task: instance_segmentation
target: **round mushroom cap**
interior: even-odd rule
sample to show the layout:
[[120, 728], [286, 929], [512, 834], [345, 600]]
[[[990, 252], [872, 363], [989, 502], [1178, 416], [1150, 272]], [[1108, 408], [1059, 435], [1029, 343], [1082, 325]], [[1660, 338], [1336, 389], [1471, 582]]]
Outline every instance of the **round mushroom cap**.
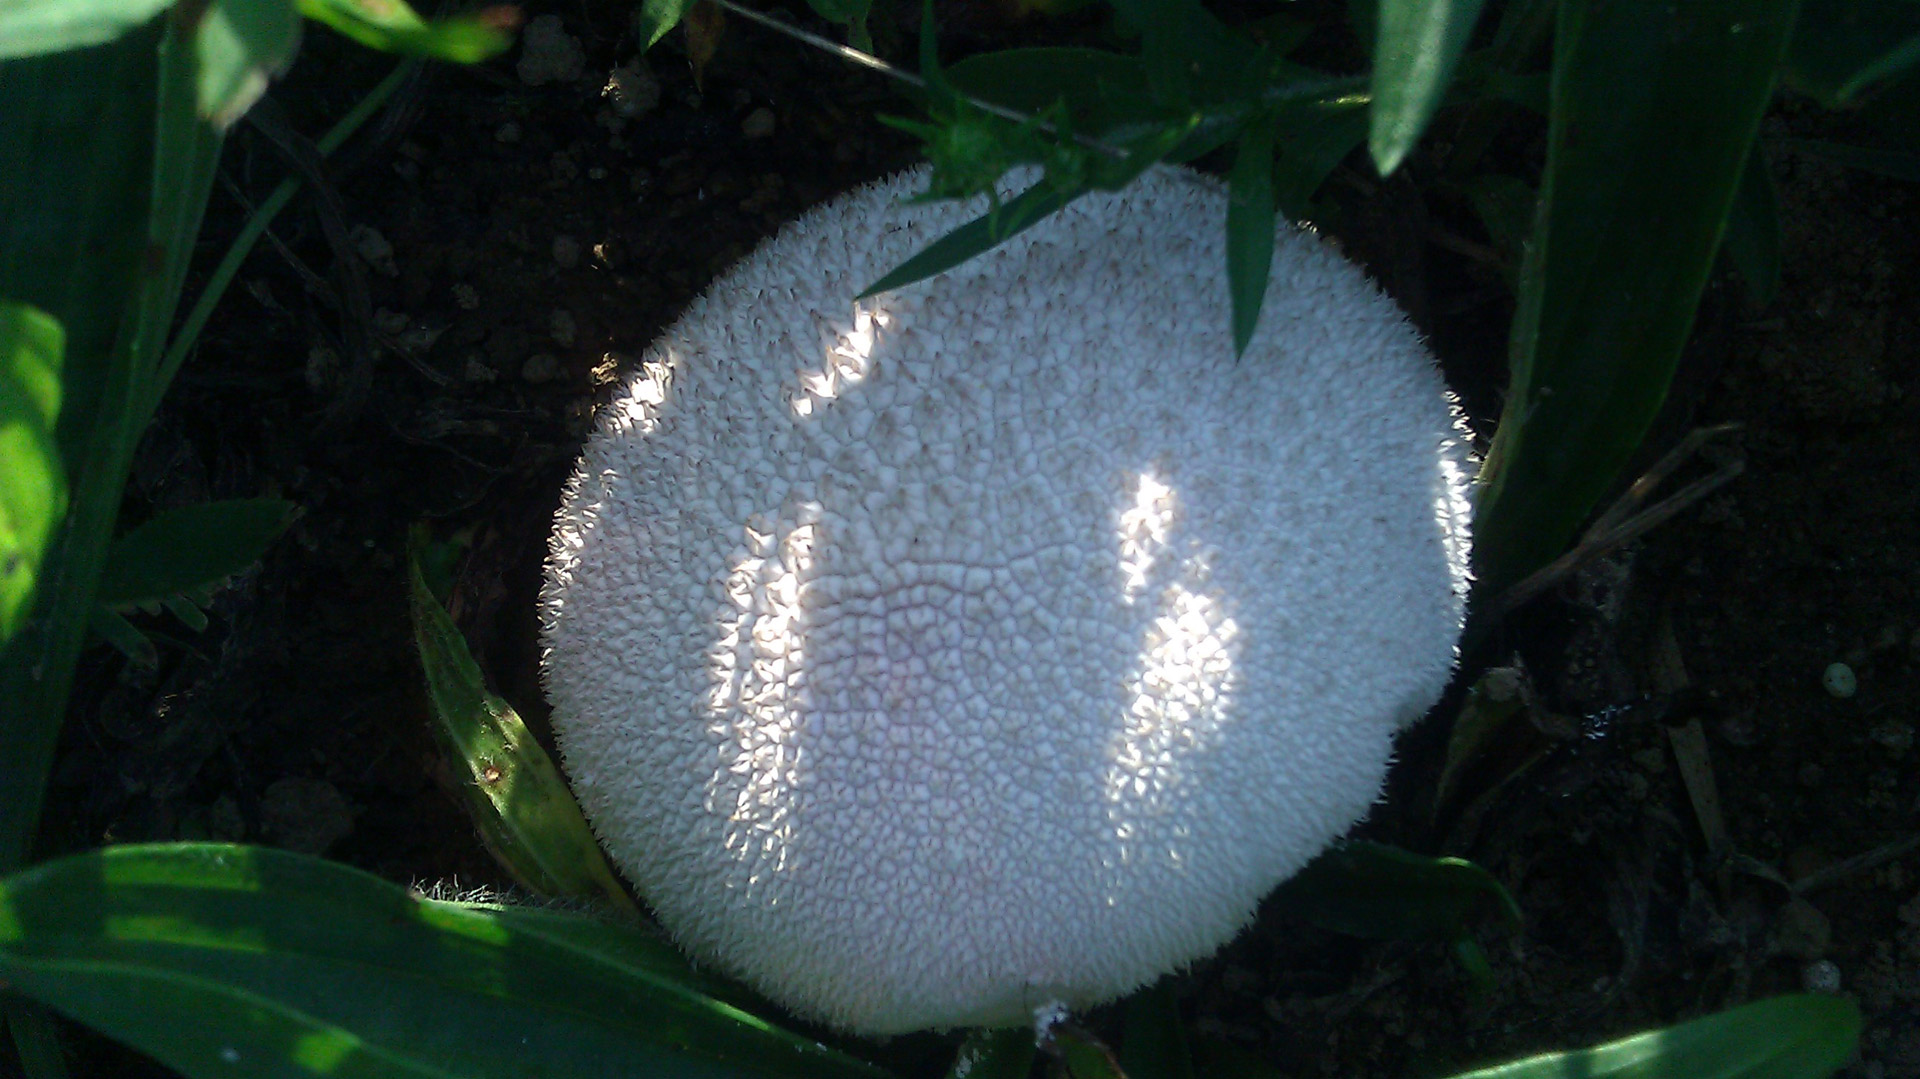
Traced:
[[1120, 194], [1090, 194], [981, 257], [915, 286], [855, 302], [859, 290], [985, 206], [904, 203], [925, 181], [916, 171], [852, 192], [803, 216], [714, 283], [665, 334], [598, 419], [558, 511], [541, 605], [544, 676], [556, 733], [577, 794], [610, 854], [684, 947], [804, 1015], [862, 1034], [1024, 1022], [1039, 1003], [1092, 1006], [1211, 953], [1250, 921], [1258, 900], [1361, 818], [1379, 792], [1397, 729], [1427, 710], [1450, 678], [1467, 586], [1469, 465], [1464, 434], [1433, 362], [1397, 308], [1365, 276], [1311, 235], [1280, 227], [1259, 332], [1237, 358], [1227, 324], [1222, 187], [1183, 170], [1155, 169]]

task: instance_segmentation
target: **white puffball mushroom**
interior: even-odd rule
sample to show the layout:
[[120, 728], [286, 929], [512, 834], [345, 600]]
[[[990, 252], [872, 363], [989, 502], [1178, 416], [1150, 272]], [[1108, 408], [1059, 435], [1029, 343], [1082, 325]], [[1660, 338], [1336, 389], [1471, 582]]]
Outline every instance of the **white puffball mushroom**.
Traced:
[[1852, 668], [1844, 662], [1835, 662], [1828, 665], [1823, 672], [1822, 683], [1828, 694], [1837, 699], [1846, 699], [1855, 696], [1858, 686], [1857, 677]]
[[1260, 330], [1238, 358], [1227, 326], [1222, 187], [1183, 170], [1156, 169], [1119, 194], [1091, 194], [985, 255], [922, 283], [855, 303], [859, 290], [985, 206], [903, 203], [925, 180], [911, 172], [848, 194], [803, 216], [714, 283], [644, 356], [641, 369], [601, 412], [558, 511], [542, 598], [543, 672], [557, 737], [577, 794], [610, 854], [682, 946], [802, 1014], [857, 1033], [1025, 1023], [1048, 1001], [1086, 1008], [1209, 954], [1249, 922], [1260, 899], [1361, 818], [1379, 793], [1397, 730], [1426, 711], [1450, 677], [1467, 589], [1469, 464], [1463, 430], [1430, 357], [1397, 308], [1360, 272], [1311, 235], [1280, 227]]

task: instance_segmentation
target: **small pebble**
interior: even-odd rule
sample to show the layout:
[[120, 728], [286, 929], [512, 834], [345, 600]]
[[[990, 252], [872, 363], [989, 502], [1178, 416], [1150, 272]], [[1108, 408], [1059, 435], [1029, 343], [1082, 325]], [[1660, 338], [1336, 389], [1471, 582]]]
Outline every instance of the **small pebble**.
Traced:
[[580, 242], [572, 236], [562, 234], [554, 237], [551, 246], [551, 253], [555, 263], [564, 269], [572, 269], [578, 266], [583, 251]]
[[1914, 728], [1896, 720], [1888, 720], [1874, 726], [1869, 733], [1871, 740], [1892, 752], [1896, 756], [1902, 755], [1913, 746], [1915, 735]]
[[1853, 697], [1857, 690], [1857, 677], [1852, 668], [1844, 663], [1836, 662], [1827, 666], [1822, 677], [1822, 683], [1827, 692], [1834, 698], [1845, 699]]
[[356, 253], [375, 271], [386, 277], [398, 277], [398, 272], [391, 243], [377, 230], [365, 225], [356, 225], [349, 231], [348, 238]]
[[494, 139], [498, 142], [504, 144], [514, 144], [519, 142], [522, 136], [522, 130], [518, 122], [508, 121], [499, 125], [494, 134]]
[[560, 374], [560, 366], [556, 357], [548, 353], [536, 353], [528, 358], [522, 367], [521, 378], [529, 384], [542, 384], [554, 380]]
[[757, 139], [769, 137], [774, 133], [776, 125], [776, 116], [771, 108], [761, 107], [749, 113], [742, 122], [741, 130], [744, 137], [748, 139]]
[[556, 309], [551, 313], [549, 326], [551, 338], [558, 344], [570, 347], [575, 341], [577, 330], [576, 322], [570, 312], [563, 309]]
[[637, 62], [613, 68], [602, 90], [602, 95], [617, 116], [630, 120], [651, 110], [658, 105], [661, 95], [659, 83], [649, 70]]
[[542, 15], [530, 21], [521, 36], [522, 52], [516, 66], [516, 72], [523, 83], [533, 86], [576, 80], [584, 69], [585, 55], [580, 43], [565, 31], [561, 19], [553, 15]]
[[1833, 994], [1840, 992], [1842, 982], [1840, 968], [1831, 960], [1822, 959], [1809, 963], [1802, 967], [1801, 974], [1802, 985], [1805, 990], [1812, 993]]

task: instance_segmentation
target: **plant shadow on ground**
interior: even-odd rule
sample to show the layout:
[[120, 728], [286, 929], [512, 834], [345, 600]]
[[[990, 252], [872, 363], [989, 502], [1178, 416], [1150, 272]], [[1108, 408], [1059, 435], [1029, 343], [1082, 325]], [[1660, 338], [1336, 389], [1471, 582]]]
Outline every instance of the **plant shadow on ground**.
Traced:
[[[871, 117], [907, 108], [870, 75], [735, 25], [696, 89], [676, 35], [642, 65], [617, 10], [567, 11], [566, 26], [585, 48], [576, 76], [529, 86], [506, 60], [476, 71], [429, 69], [333, 167], [345, 223], [365, 270], [365, 305], [355, 303], [308, 204], [286, 215], [246, 267], [145, 439], [129, 493], [129, 516], [212, 498], [278, 493], [304, 513], [260, 567], [222, 593], [201, 636], [153, 620], [163, 664], [143, 673], [102, 648], [85, 659], [47, 810], [49, 851], [120, 841], [221, 837], [325, 854], [400, 881], [505, 889], [436, 762], [406, 610], [405, 535], [414, 520], [473, 532], [453, 611], [502, 695], [542, 725], [532, 607], [551, 514], [596, 399], [708, 279], [806, 206], [910, 163], [914, 150]], [[1713, 864], [1669, 744], [1669, 725], [1701, 718], [1730, 847], [1794, 882], [1920, 831], [1920, 754], [1912, 746], [1920, 677], [1920, 214], [1911, 188], [1785, 153], [1773, 161], [1782, 203], [1784, 273], [1777, 300], [1756, 309], [1729, 278], [1715, 284], [1651, 454], [1692, 427], [1737, 420], [1746, 475], [1676, 522], [1599, 563], [1515, 619], [1473, 661], [1523, 661], [1545, 706], [1586, 722], [1493, 796], [1471, 830], [1428, 814], [1446, 734], [1438, 717], [1406, 737], [1391, 789], [1363, 835], [1479, 860], [1514, 891], [1527, 918], [1520, 935], [1486, 937], [1496, 981], [1477, 999], [1440, 948], [1338, 938], [1268, 913], [1245, 936], [1177, 981], [1184, 1014], [1197, 1034], [1261, 1052], [1288, 1074], [1415, 1076], [1535, 1050], [1569, 1047], [1787, 990], [1834, 970], [1867, 1015], [1857, 1076], [1920, 1077], [1920, 857], [1844, 873], [1796, 901], [1784, 884]], [[1355, 209], [1329, 230], [1414, 314], [1481, 425], [1495, 413], [1510, 302], [1467, 211], [1400, 178], [1381, 183], [1343, 174]], [[276, 93], [299, 130], [317, 130], [390, 62], [313, 36], [292, 81]], [[214, 252], [287, 169], [264, 138], [233, 139], [204, 234]], [[1762, 136], [1827, 135], [1840, 118], [1778, 108]], [[155, 1069], [89, 1039], [81, 1074]], [[887, 1048], [905, 1075], [944, 1066], [920, 1038]], [[1859, 672], [1857, 696], [1829, 697], [1819, 676], [1835, 660]], [[949, 33], [988, 40], [1006, 28], [953, 13]], [[1677, 656], [1691, 686], [1680, 698], [1654, 692]]]

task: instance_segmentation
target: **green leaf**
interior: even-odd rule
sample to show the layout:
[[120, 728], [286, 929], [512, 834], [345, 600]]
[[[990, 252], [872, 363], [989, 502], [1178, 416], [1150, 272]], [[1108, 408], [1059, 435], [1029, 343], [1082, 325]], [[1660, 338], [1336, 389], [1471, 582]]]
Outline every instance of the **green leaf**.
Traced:
[[1510, 927], [1519, 927], [1522, 915], [1508, 890], [1482, 868], [1459, 858], [1430, 858], [1376, 843], [1356, 842], [1337, 846], [1312, 861], [1274, 894], [1285, 911], [1330, 930], [1368, 938], [1419, 941], [1452, 941], [1465, 935], [1472, 920], [1489, 909]]
[[927, 246], [862, 291], [858, 299], [897, 289], [935, 275], [960, 264], [1035, 224], [1086, 192], [1059, 189], [1042, 183], [1028, 189], [995, 209], [960, 226]]
[[1567, 0], [1559, 8], [1548, 152], [1537, 222], [1522, 270], [1510, 348], [1512, 377], [1496, 438], [1482, 472], [1474, 552], [1481, 591], [1490, 596], [1558, 556], [1637, 447], [1664, 399], [1701, 294], [1793, 21], [1794, 0], [1697, 0], [1684, 4], [1628, 4]]
[[1277, 155], [1275, 167], [1275, 200], [1282, 212], [1295, 219], [1310, 218], [1311, 200], [1330, 173], [1366, 138], [1368, 129], [1368, 97], [1363, 93], [1334, 93], [1313, 100], [1291, 103], [1275, 110]]
[[953, 85], [970, 96], [1025, 113], [1038, 114], [1057, 104], [1063, 105], [1074, 130], [1098, 137], [1122, 125], [1159, 123], [1176, 118], [1151, 98], [1145, 66], [1140, 58], [1088, 47], [1031, 47], [978, 54], [955, 63], [945, 70]]
[[56, 528], [66, 513], [67, 479], [55, 434], [61, 395], [60, 375], [65, 349], [65, 333], [59, 322], [42, 310], [21, 304], [0, 303], [0, 643], [12, 637], [31, 614], [41, 569]]
[[1749, 153], [1730, 214], [1724, 243], [1729, 259], [1745, 281], [1754, 303], [1760, 307], [1770, 303], [1778, 284], [1781, 254], [1780, 224], [1774, 183], [1761, 144], [1756, 140]]
[[1270, 275], [1275, 234], [1275, 194], [1273, 182], [1275, 123], [1271, 115], [1257, 115], [1242, 132], [1230, 178], [1226, 230], [1226, 254], [1235, 354], [1243, 354], [1255, 331]]
[[171, 20], [153, 19], [104, 45], [0, 62], [0, 100], [9, 104], [0, 128], [0, 297], [40, 308], [66, 329], [57, 435], [69, 486], [68, 511], [39, 575], [60, 585], [42, 592], [42, 631], [9, 638], [0, 657], [0, 701], [5, 701], [10, 721], [0, 724], [0, 760], [7, 761], [8, 781], [0, 784], [0, 873], [20, 863], [36, 834], [43, 790], [79, 652], [86, 641], [96, 585], [109, 542], [138, 428], [130, 419], [139, 379], [137, 316], [154, 285], [148, 231], [161, 45]]
[[694, 0], [643, 0], [633, 14], [634, 24], [640, 38], [640, 48], [643, 53], [652, 47], [669, 31], [681, 22]]
[[503, 864], [530, 888], [549, 896], [593, 896], [631, 910], [632, 903], [607, 866], [595, 838], [557, 767], [507, 703], [489, 692], [460, 632], [425, 582], [419, 558], [420, 535], [417, 531], [409, 560], [412, 618], [435, 720], [435, 730], [459, 771], [468, 806], [484, 840]]
[[0, 60], [37, 55], [106, 43], [147, 22], [172, 5], [172, 0], [0, 0]]
[[947, 1079], [1028, 1079], [1037, 1051], [1031, 1027], [1021, 1026], [1009, 1028], [984, 1028], [972, 1030], [958, 1049], [953, 1063], [947, 1074]]
[[1156, 983], [1134, 994], [1128, 1001], [1123, 1038], [1118, 1056], [1121, 1072], [1128, 1079], [1194, 1079], [1194, 1069], [1171, 977], [1163, 977]]
[[1391, 174], [1411, 151], [1445, 97], [1454, 71], [1481, 13], [1482, 0], [1379, 0], [1375, 43], [1369, 148], [1380, 175]]
[[300, 20], [294, 0], [211, 0], [194, 31], [198, 62], [197, 101], [199, 114], [223, 129], [233, 124], [264, 92], [270, 80], [283, 74], [291, 64], [299, 42]]
[[1047, 1045], [1050, 1052], [1064, 1067], [1068, 1079], [1128, 1079], [1110, 1048], [1090, 1033], [1063, 1022], [1052, 1026]]
[[493, 7], [469, 14], [424, 20], [402, 0], [298, 0], [298, 12], [365, 46], [389, 52], [461, 63], [477, 63], [506, 51], [512, 45], [511, 29], [518, 17], [512, 8]]
[[158, 666], [159, 658], [157, 650], [150, 640], [119, 612], [104, 605], [95, 607], [89, 626], [92, 631], [136, 666], [151, 671]]
[[1920, 59], [1920, 5], [1908, 0], [1803, 0], [1787, 61], [1788, 83], [1832, 108], [1849, 104], [1870, 88], [1908, 73]]
[[1825, 1079], [1855, 1054], [1861, 1023], [1860, 1013], [1854, 1002], [1838, 997], [1795, 995], [1768, 999], [1681, 1024], [1578, 1051], [1553, 1053], [1455, 1075], [1452, 1079], [1796, 1079]]
[[0, 981], [191, 1076], [506, 1077], [536, 1079], [614, 1074], [707, 1077], [760, 1075], [802, 1079], [877, 1079], [885, 1073], [701, 994], [656, 967], [627, 961], [642, 930], [559, 911], [525, 919], [508, 910], [429, 900], [356, 870], [290, 852], [221, 843], [114, 847], [45, 863], [0, 881]]
[[296, 505], [273, 497], [210, 502], [162, 512], [119, 538], [112, 545], [98, 595], [101, 605], [116, 608], [164, 601], [168, 596], [213, 586], [253, 565], [293, 519]]

